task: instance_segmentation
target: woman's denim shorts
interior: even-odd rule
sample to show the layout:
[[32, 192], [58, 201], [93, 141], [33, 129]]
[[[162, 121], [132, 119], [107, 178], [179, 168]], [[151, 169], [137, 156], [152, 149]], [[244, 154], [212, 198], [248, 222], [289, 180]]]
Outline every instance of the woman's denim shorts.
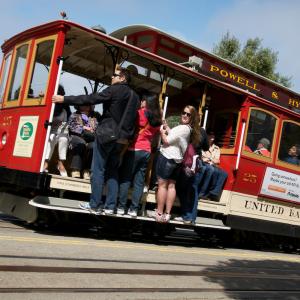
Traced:
[[158, 178], [165, 180], [172, 180], [176, 181], [179, 174], [181, 164], [180, 163], [176, 163], [173, 159], [168, 159], [165, 157], [160, 153], [159, 154], [156, 165], [156, 174]]

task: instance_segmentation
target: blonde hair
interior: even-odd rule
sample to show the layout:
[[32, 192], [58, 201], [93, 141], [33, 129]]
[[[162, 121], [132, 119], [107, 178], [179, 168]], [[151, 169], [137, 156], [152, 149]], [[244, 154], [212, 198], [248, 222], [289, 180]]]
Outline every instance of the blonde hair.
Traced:
[[198, 113], [194, 106], [188, 105], [183, 109], [189, 109], [191, 115], [189, 124], [192, 130], [190, 138], [190, 142], [195, 146], [197, 146], [200, 142], [200, 118]]

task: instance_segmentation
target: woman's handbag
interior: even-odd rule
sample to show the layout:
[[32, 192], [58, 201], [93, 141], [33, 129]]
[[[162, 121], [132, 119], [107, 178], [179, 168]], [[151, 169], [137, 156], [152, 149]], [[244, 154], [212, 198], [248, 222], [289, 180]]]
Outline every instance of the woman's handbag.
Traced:
[[190, 143], [187, 148], [183, 158], [182, 165], [183, 170], [185, 174], [187, 177], [191, 177], [195, 175], [195, 173], [199, 171], [200, 167], [199, 155], [196, 152], [196, 150], [193, 144]]

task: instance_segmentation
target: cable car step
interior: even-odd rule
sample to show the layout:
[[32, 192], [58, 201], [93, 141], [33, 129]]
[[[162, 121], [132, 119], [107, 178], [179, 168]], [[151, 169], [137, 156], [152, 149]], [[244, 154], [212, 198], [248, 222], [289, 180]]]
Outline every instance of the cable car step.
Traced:
[[[91, 214], [96, 215], [96, 214], [88, 210], [83, 210], [79, 208], [79, 203], [82, 201], [73, 200], [69, 199], [52, 197], [42, 196], [37, 196], [30, 200], [29, 204], [33, 206], [45, 209], [58, 210], [67, 212], [80, 213]], [[222, 221], [217, 219], [212, 219], [208, 218], [198, 217], [195, 225], [189, 225], [182, 223], [184, 222], [176, 221], [171, 219], [170, 222], [172, 224], [183, 225], [186, 227], [190, 226], [191, 227], [197, 226], [198, 227], [203, 227], [228, 230], [232, 228], [224, 225]], [[149, 221], [155, 221], [154, 219], [146, 216], [138, 216], [134, 219], [140, 220]], [[127, 215], [122, 216], [115, 214], [111, 215], [108, 217], [115, 217], [122, 218], [133, 219], [131, 216]], [[106, 215], [103, 213], [97, 214], [98, 216]]]

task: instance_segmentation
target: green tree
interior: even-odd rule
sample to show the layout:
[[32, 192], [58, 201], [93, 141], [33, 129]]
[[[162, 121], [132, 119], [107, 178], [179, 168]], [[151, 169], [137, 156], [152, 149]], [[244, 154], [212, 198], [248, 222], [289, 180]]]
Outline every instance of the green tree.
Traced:
[[292, 77], [284, 76], [275, 71], [278, 60], [278, 53], [269, 48], [264, 48], [262, 45], [262, 39], [256, 38], [247, 40], [243, 48], [242, 48], [240, 43], [238, 39], [234, 36], [227, 32], [222, 38], [219, 43], [214, 46], [212, 52], [217, 55], [265, 77], [270, 79], [283, 85], [289, 88], [291, 87], [291, 81]]

